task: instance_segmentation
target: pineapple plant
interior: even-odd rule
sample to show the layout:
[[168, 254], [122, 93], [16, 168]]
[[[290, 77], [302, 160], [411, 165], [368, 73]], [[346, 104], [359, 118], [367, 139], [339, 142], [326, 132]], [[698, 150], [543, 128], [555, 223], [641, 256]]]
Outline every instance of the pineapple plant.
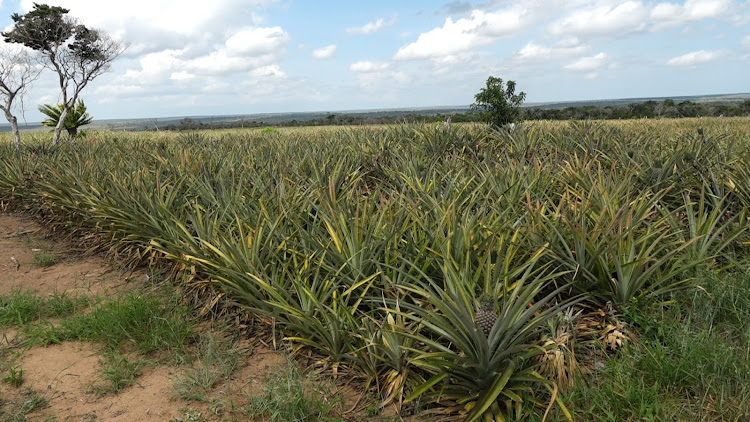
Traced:
[[488, 337], [498, 317], [497, 313], [495, 300], [490, 295], [483, 295], [481, 299], [480, 298], [479, 308], [475, 316], [475, 321], [480, 330]]

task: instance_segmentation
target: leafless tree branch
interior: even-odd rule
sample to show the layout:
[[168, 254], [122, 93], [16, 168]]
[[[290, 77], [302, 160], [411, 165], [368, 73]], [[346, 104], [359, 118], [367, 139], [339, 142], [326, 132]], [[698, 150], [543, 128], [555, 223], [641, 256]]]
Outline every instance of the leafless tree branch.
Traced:
[[20, 150], [21, 140], [16, 117], [13, 113], [13, 109], [18, 107], [28, 90], [29, 85], [38, 78], [41, 68], [34, 65], [27, 50], [22, 48], [12, 48], [8, 46], [0, 47], [0, 107], [11, 126], [15, 145], [17, 150]]

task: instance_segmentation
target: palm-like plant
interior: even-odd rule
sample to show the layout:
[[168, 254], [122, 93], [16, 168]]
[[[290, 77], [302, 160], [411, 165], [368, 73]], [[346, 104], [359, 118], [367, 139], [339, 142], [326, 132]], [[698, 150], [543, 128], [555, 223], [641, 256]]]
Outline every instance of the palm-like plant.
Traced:
[[[82, 100], [79, 100], [70, 110], [66, 117], [64, 127], [72, 138], [78, 137], [78, 128], [91, 123], [93, 119], [87, 112], [86, 106]], [[52, 127], [56, 127], [59, 121], [61, 115], [65, 106], [61, 103], [54, 105], [45, 104], [38, 107], [39, 111], [48, 117], [42, 123], [43, 126]]]

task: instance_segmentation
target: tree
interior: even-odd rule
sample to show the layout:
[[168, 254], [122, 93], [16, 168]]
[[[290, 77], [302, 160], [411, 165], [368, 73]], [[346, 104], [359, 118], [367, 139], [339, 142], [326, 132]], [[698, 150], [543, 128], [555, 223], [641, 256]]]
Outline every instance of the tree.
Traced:
[[0, 51], [0, 110], [2, 110], [12, 129], [16, 149], [20, 151], [21, 140], [16, 116], [11, 113], [17, 100], [22, 100], [23, 96], [26, 92], [29, 84], [39, 76], [40, 69], [34, 67], [27, 51], [22, 49], [1, 48]]
[[102, 31], [85, 27], [72, 17], [67, 15], [70, 10], [60, 7], [34, 3], [33, 9], [25, 15], [13, 14], [11, 17], [14, 22], [13, 29], [1, 34], [7, 42], [22, 44], [40, 53], [43, 65], [57, 73], [63, 108], [57, 125], [54, 130], [53, 145], [58, 143], [68, 114], [75, 105], [82, 90], [94, 79], [108, 70], [111, 64], [124, 50], [125, 46]]
[[507, 87], [504, 87], [503, 80], [494, 76], [490, 76], [486, 82], [486, 87], [481, 89], [479, 93], [475, 95], [475, 103], [471, 105], [472, 110], [479, 111], [481, 120], [498, 127], [512, 123], [520, 120], [521, 116], [520, 106], [526, 98], [526, 94], [522, 92], [515, 94], [516, 84], [514, 81], [507, 81]]
[[[72, 139], [78, 136], [78, 128], [85, 125], [92, 123], [92, 117], [87, 113], [86, 107], [83, 101], [79, 100], [66, 116], [63, 126]], [[64, 110], [64, 106], [61, 102], [54, 106], [50, 105], [43, 105], [39, 107], [39, 111], [48, 117], [48, 118], [41, 122], [43, 126], [52, 127], [57, 127], [59, 123]]]

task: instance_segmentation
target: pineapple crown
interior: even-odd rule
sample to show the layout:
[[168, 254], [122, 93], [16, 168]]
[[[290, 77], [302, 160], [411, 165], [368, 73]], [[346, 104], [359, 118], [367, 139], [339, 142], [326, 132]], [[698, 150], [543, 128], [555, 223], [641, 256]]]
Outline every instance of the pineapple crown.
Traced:
[[480, 308], [487, 309], [495, 309], [496, 304], [496, 300], [495, 298], [488, 294], [484, 294], [479, 298], [479, 302]]

